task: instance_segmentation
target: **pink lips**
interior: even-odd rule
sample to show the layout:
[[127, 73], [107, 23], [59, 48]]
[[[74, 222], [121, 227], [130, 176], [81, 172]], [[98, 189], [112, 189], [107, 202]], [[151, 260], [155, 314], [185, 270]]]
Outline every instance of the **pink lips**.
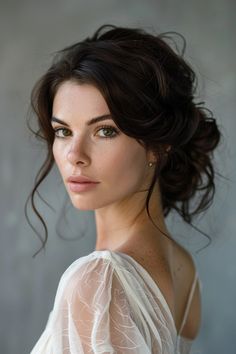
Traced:
[[87, 177], [85, 176], [79, 175], [75, 176], [77, 175], [74, 175], [70, 176], [67, 180], [67, 182], [73, 182], [80, 183], [87, 182], [94, 183], [98, 183], [98, 182], [91, 180]]
[[69, 187], [72, 192], [80, 192], [92, 189], [93, 188], [100, 182], [96, 182], [91, 180], [87, 177], [79, 175], [75, 176], [70, 176], [67, 180]]

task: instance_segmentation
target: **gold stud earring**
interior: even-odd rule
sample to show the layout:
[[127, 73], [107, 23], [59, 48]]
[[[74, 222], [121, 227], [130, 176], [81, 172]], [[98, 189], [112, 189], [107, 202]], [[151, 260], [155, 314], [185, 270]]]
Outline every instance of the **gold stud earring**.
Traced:
[[152, 167], [153, 165], [152, 161], [151, 163], [150, 161], [148, 164], [149, 167]]

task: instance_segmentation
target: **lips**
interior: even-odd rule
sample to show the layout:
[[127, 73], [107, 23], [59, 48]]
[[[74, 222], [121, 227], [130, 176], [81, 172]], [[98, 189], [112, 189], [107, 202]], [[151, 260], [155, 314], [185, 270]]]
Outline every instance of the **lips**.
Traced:
[[92, 190], [97, 187], [95, 186], [101, 182], [98, 182], [94, 181], [87, 177], [79, 175], [75, 176], [74, 174], [67, 179], [68, 186], [71, 192], [76, 193], [80, 193]]
[[71, 176], [67, 179], [67, 182], [74, 183], [82, 183], [80, 184], [87, 183], [99, 183], [99, 182], [91, 180], [91, 179], [85, 176], [80, 175], [74, 176], [73, 175]]

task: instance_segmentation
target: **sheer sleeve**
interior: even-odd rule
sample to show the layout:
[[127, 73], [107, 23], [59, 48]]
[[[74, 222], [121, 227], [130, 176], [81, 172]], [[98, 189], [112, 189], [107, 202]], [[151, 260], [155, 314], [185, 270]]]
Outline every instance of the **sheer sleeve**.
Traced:
[[53, 310], [50, 315], [45, 330], [30, 354], [87, 354], [91, 353], [116, 354], [171, 354], [175, 352], [168, 351], [170, 339], [169, 331], [166, 326], [166, 319], [161, 315], [158, 323], [154, 321], [154, 317], [151, 313], [155, 308], [148, 302], [149, 300], [143, 292], [144, 288], [135, 278], [130, 278], [130, 272], [118, 264], [114, 264], [110, 258], [86, 256], [74, 262], [64, 273], [59, 283]]
[[62, 276], [59, 284], [56, 296], [53, 310], [50, 314], [46, 328], [31, 354], [63, 354], [114, 353], [121, 354], [148, 353], [146, 344], [132, 318], [128, 301], [123, 288], [115, 271], [112, 262], [108, 259], [98, 258], [94, 258], [82, 264], [74, 270], [73, 263]]

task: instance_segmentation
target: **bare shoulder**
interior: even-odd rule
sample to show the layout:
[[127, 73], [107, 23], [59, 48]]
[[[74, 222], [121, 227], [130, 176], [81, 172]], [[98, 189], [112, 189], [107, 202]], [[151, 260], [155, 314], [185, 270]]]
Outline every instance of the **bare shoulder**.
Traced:
[[[176, 320], [178, 329], [180, 329], [181, 323], [182, 323], [187, 304], [193, 284], [195, 276], [197, 271], [195, 263], [193, 257], [189, 251], [182, 246], [175, 242], [174, 246], [174, 250], [175, 258], [174, 256], [173, 275], [176, 286], [176, 297], [177, 301], [176, 312]], [[201, 323], [201, 297], [199, 281], [197, 278], [190, 304], [188, 309], [186, 321], [184, 326], [181, 332], [181, 335], [188, 338], [193, 339], [197, 336], [200, 329]]]
[[173, 267], [174, 265], [174, 271], [176, 276], [178, 276], [178, 275], [182, 277], [184, 271], [185, 275], [194, 276], [196, 269], [195, 263], [193, 257], [189, 251], [181, 245], [178, 243], [174, 241], [173, 244], [173, 249], [172, 251], [174, 256], [173, 258], [174, 262]]

